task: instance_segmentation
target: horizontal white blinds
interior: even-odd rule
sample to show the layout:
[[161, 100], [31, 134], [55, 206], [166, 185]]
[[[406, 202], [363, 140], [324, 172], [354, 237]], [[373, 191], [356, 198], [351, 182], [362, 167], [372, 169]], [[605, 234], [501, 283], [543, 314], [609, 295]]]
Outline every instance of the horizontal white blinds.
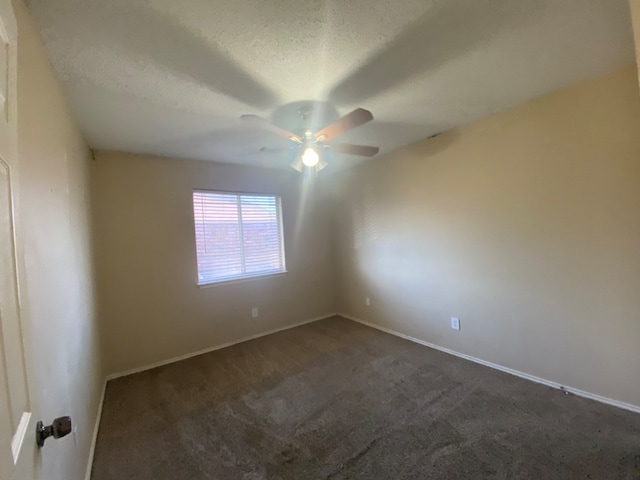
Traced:
[[258, 195], [194, 191], [193, 196], [198, 272], [198, 283], [203, 284], [245, 277], [284, 272], [283, 243], [281, 229], [281, 216], [280, 197], [272, 195]]

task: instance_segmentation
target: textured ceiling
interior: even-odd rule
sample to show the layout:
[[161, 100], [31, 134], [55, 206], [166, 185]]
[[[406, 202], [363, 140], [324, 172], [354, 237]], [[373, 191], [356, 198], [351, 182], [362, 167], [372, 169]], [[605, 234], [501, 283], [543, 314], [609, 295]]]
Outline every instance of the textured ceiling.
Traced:
[[[633, 38], [627, 0], [181, 0], [29, 0], [29, 4], [38, 19], [50, 56], [91, 145], [95, 148], [287, 168], [288, 159], [276, 154], [256, 153], [261, 146], [282, 146], [282, 140], [240, 122], [241, 114], [258, 114], [292, 130], [302, 127], [296, 112], [300, 105], [321, 100], [324, 119], [316, 119], [317, 126], [361, 106], [372, 111], [376, 120], [346, 135], [339, 140], [380, 146], [383, 154], [433, 134], [458, 126], [557, 89], [634, 63]], [[358, 163], [360, 158], [340, 155], [330, 159], [333, 169]]]

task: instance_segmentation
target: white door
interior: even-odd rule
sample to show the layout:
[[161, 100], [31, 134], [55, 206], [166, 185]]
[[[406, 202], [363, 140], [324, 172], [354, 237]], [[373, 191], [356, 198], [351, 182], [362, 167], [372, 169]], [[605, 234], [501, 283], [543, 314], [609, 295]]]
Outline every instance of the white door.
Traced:
[[18, 281], [18, 256], [16, 250], [16, 233], [14, 215], [16, 177], [19, 173], [17, 151], [17, 44], [17, 25], [10, 0], [0, 0], [0, 480], [30, 480], [35, 478], [38, 455], [35, 440], [35, 424], [37, 417], [29, 390], [28, 366], [26, 333], [21, 317]]

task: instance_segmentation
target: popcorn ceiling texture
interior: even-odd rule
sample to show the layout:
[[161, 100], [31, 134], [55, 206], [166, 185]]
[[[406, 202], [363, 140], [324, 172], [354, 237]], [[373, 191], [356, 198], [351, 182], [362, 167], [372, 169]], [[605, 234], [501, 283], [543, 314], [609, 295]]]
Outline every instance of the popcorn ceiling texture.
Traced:
[[[383, 154], [441, 131], [451, 129], [559, 88], [633, 64], [634, 58], [633, 37], [627, 0], [541, 0], [533, 2], [508, 0], [352, 0], [348, 2], [313, 0], [218, 0], [214, 2], [205, 0], [29, 0], [29, 4], [38, 19], [53, 62], [83, 128], [93, 148], [286, 168], [288, 161], [279, 155], [255, 154], [261, 146], [279, 146], [280, 139], [240, 124], [239, 115], [251, 113], [270, 118], [289, 129], [301, 128], [296, 112], [302, 101], [328, 101], [324, 120], [316, 120], [314, 129], [360, 105], [371, 110], [377, 120], [340, 138], [346, 141], [380, 146]], [[356, 157], [336, 155], [331, 168], [340, 168], [362, 161]]]

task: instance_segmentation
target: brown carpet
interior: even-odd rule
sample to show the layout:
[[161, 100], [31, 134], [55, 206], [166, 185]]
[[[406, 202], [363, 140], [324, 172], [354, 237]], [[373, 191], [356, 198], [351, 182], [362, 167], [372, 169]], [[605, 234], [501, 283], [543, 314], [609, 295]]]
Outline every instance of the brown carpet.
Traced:
[[160, 368], [112, 381], [108, 384], [92, 474], [92, 480], [301, 479], [563, 479], [640, 479], [640, 416], [501, 373], [337, 317], [265, 337]]

